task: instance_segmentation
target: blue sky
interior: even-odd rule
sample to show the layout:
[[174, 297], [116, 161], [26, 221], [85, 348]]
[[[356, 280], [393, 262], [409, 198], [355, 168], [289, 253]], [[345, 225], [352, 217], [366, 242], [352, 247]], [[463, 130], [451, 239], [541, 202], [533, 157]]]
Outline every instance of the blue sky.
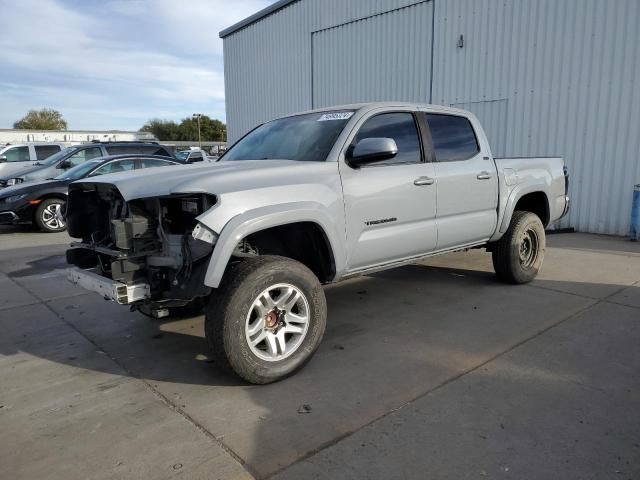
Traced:
[[197, 112], [224, 120], [224, 90], [222, 40], [218, 36], [219, 31], [267, 6], [274, 0], [0, 0], [0, 128], [9, 128], [30, 109], [46, 107], [59, 110], [68, 122], [69, 129], [114, 129], [137, 130], [150, 118], [178, 120]]

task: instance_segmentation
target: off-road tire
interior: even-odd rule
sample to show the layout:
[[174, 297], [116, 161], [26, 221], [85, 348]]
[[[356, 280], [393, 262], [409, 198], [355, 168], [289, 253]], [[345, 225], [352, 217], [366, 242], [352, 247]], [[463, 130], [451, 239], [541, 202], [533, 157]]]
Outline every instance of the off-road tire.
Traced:
[[62, 226], [56, 228], [47, 223], [46, 219], [44, 217], [45, 213], [49, 211], [51, 206], [56, 205], [56, 204], [64, 207], [66, 201], [58, 198], [49, 198], [42, 201], [38, 206], [34, 214], [34, 222], [38, 229], [46, 233], [53, 233], [65, 231], [67, 227], [65, 222]]
[[[533, 213], [524, 211], [516, 211], [513, 215], [508, 230], [500, 240], [493, 245], [492, 254], [493, 265], [497, 276], [501, 281], [513, 284], [523, 284], [532, 281], [537, 275], [544, 259], [545, 243], [545, 232], [543, 224], [539, 217]], [[528, 242], [531, 247], [532, 257], [525, 255], [527, 261], [523, 261], [521, 254], [523, 246]], [[528, 235], [529, 240], [525, 240]]]
[[[219, 288], [212, 293], [205, 309], [205, 334], [212, 351], [214, 364], [222, 368], [228, 368], [247, 381], [254, 384], [267, 384], [283, 379], [300, 369], [309, 361], [321, 342], [326, 326], [327, 307], [324, 292], [318, 278], [303, 264], [285, 257], [267, 255], [249, 258], [230, 266], [225, 273]], [[306, 335], [297, 349], [291, 356], [277, 361], [265, 361], [252, 352], [245, 336], [245, 322], [254, 301], [263, 291], [273, 285], [282, 283], [290, 284], [300, 290], [306, 298], [309, 306], [309, 323]]]

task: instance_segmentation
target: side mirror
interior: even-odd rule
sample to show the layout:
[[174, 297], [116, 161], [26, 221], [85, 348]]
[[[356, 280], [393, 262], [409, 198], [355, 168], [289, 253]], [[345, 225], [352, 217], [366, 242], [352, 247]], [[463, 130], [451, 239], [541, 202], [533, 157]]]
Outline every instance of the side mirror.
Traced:
[[357, 168], [362, 165], [385, 160], [395, 157], [398, 153], [398, 149], [395, 141], [390, 138], [374, 137], [376, 138], [366, 138], [360, 141], [351, 149], [347, 153], [347, 163], [352, 167]]
[[67, 160], [62, 160], [56, 167], [56, 169], [65, 169], [65, 170], [71, 167], [72, 166], [71, 162]]
[[0, 157], [0, 163], [8, 162], [7, 161], [7, 157], [3, 155], [1, 156]]

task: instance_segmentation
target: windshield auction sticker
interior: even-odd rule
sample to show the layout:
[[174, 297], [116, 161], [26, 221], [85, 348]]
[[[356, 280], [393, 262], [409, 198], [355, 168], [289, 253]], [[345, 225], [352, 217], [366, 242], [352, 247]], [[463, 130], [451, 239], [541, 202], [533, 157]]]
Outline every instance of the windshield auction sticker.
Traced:
[[355, 113], [353, 112], [336, 112], [334, 113], [330, 113], [324, 114], [317, 120], [320, 121], [344, 120], [350, 119], [349, 118]]

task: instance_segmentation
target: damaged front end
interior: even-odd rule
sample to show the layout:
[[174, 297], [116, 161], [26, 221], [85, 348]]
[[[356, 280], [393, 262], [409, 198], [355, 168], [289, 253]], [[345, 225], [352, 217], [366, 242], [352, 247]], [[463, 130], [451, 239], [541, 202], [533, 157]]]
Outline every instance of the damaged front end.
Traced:
[[96, 292], [118, 303], [131, 305], [135, 308], [152, 311], [188, 305], [209, 294], [211, 289], [203, 283], [209, 258], [218, 236], [198, 222], [196, 218], [216, 204], [216, 196], [199, 193], [187, 193], [125, 201], [116, 187], [112, 184], [87, 182], [71, 184], [67, 205], [66, 219], [70, 236], [83, 240], [71, 244], [72, 248], [67, 251], [67, 262], [76, 267], [69, 269], [68, 277], [71, 281]]

